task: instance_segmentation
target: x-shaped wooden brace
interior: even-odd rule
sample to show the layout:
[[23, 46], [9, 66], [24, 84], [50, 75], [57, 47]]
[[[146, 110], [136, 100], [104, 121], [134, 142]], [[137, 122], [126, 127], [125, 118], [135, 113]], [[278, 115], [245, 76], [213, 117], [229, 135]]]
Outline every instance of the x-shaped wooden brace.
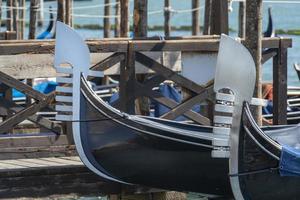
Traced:
[[62, 130], [60, 125], [49, 120], [41, 116], [37, 116], [35, 113], [48, 105], [54, 98], [54, 93], [47, 95], [41, 93], [35, 90], [31, 87], [16, 79], [0, 71], [0, 82], [12, 88], [14, 88], [28, 96], [36, 100], [34, 103], [25, 108], [7, 100], [6, 101], [3, 97], [0, 101], [3, 109], [12, 110], [15, 114], [7, 118], [0, 123], [0, 133], [4, 133], [8, 131], [18, 124], [26, 119], [28, 119], [33, 122], [38, 124], [43, 127], [56, 133], [60, 134]]

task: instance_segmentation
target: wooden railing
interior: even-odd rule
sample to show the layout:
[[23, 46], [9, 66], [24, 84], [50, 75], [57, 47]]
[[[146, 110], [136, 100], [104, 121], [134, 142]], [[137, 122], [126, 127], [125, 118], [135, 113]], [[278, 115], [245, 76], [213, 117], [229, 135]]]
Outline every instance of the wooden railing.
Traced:
[[[120, 99], [113, 105], [120, 109], [129, 113], [134, 113], [135, 99], [142, 97], [146, 97], [152, 99], [171, 109], [161, 117], [167, 119], [174, 119], [181, 115], [197, 123], [207, 125], [212, 123], [211, 119], [207, 116], [195, 112], [191, 110], [194, 105], [204, 101], [208, 101], [213, 102], [214, 98], [212, 85], [199, 85], [176, 72], [163, 64], [148, 56], [146, 52], [158, 52], [165, 51], [182, 52], [217, 53], [219, 45], [219, 36], [205, 36], [201, 37], [184, 37], [168, 38], [162, 41], [154, 38], [148, 39], [143, 38], [134, 40], [123, 38], [117, 39], [95, 40], [88, 40], [87, 43], [92, 53], [99, 53], [92, 56], [93, 70], [109, 71], [109, 69], [117, 64], [120, 72], [116, 73], [104, 73], [108, 76], [119, 76]], [[34, 90], [29, 86], [17, 80], [16, 78], [34, 78], [52, 76], [59, 76], [52, 67], [54, 48], [54, 40], [45, 41], [27, 40], [25, 41], [0, 41], [0, 81], [3, 86], [0, 91], [4, 93], [5, 98], [1, 98], [0, 105], [1, 115], [5, 115], [5, 120], [0, 123], [0, 133], [7, 132], [20, 122], [27, 119], [51, 131], [59, 134], [64, 133], [65, 128], [58, 123], [35, 114], [43, 108], [48, 107], [50, 102], [53, 102], [54, 97], [54, 93], [47, 95], [42, 94]], [[263, 63], [272, 58], [273, 62], [274, 106], [274, 124], [286, 124], [287, 76], [287, 50], [292, 44], [291, 39], [281, 38], [264, 38], [262, 45], [264, 50], [262, 62]], [[171, 99], [166, 98], [158, 92], [151, 89], [166, 80], [170, 80], [182, 88], [190, 95], [179, 104]], [[15, 104], [12, 100], [11, 93], [6, 92], [14, 88], [23, 92], [25, 95], [34, 99], [34, 103], [23, 107]], [[23, 65], [22, 62], [27, 59], [33, 62], [39, 62], [41, 70], [41, 74], [33, 67]], [[152, 78], [142, 81], [138, 81], [136, 77], [137, 73], [148, 73], [151, 69]], [[10, 57], [12, 59], [19, 56], [24, 58], [10, 64]], [[136, 69], [142, 65], [149, 70], [142, 71]], [[2, 68], [1, 60], [4, 55], [6, 62]], [[103, 59], [103, 53], [111, 53]]]

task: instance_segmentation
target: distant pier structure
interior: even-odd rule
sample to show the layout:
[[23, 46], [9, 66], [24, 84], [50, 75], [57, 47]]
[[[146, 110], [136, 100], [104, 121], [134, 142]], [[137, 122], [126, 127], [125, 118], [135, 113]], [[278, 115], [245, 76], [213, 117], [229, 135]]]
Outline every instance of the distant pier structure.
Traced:
[[[43, 197], [60, 194], [97, 195], [107, 195], [111, 199], [186, 199], [186, 194], [180, 192], [167, 192], [163, 190], [136, 186], [127, 186], [106, 181], [101, 179], [86, 169], [78, 158], [72, 138], [72, 131], [69, 123], [54, 120], [55, 111], [55, 92], [45, 93], [33, 89], [35, 83], [47, 78], [53, 78], [64, 75], [56, 73], [53, 67], [54, 40], [34, 40], [37, 36], [37, 28], [42, 0], [31, 0], [29, 8], [25, 6], [25, 0], [0, 0], [0, 95], [0, 198], [37, 197]], [[105, 85], [112, 78], [120, 81], [116, 86], [119, 92], [120, 98], [116, 105], [118, 109], [133, 114], [149, 114], [149, 99], [155, 100], [171, 110], [159, 117], [172, 120], [181, 115], [196, 123], [208, 125], [213, 123], [212, 114], [214, 99], [211, 82], [203, 84], [190, 79], [188, 74], [180, 73], [190, 62], [189, 58], [209, 56], [210, 65], [217, 54], [219, 45], [220, 33], [228, 34], [228, 11], [230, 0], [206, 0], [202, 6], [199, 0], [186, 0], [191, 5], [190, 9], [173, 11], [170, 0], [164, 0], [164, 6], [159, 12], [164, 12], [164, 38], [156, 37], [148, 37], [148, 5], [150, 1], [144, 0], [105, 0], [100, 8], [104, 9], [103, 22], [103, 39], [86, 41], [92, 53], [91, 61], [93, 70], [104, 71], [105, 76], [101, 83]], [[287, 49], [293, 45], [291, 39], [285, 38], [262, 38], [262, 0], [247, 0], [239, 3], [239, 33], [241, 40], [249, 49], [255, 61], [257, 72], [255, 96], [261, 98], [261, 88], [262, 64], [271, 59], [273, 60], [274, 113], [273, 124], [286, 124], [287, 76]], [[191, 36], [172, 37], [172, 12], [191, 12]], [[183, 101], [179, 103], [163, 96], [152, 89], [165, 81], [170, 81], [180, 88], [184, 95]], [[57, 0], [57, 9], [52, 9], [56, 14], [57, 20], [73, 26], [73, 0]], [[191, 111], [191, 107], [202, 102], [205, 107], [205, 112], [199, 113]], [[256, 120], [261, 123], [261, 108], [256, 110]], [[200, 24], [200, 11], [204, 6], [204, 24]], [[25, 16], [27, 10], [30, 14], [29, 23], [25, 24]], [[17, 90], [24, 94], [18, 97], [14, 96]], [[129, 26], [129, 18], [133, 18], [133, 27]], [[129, 10], [130, 4], [135, 8], [132, 14]], [[111, 95], [111, 87], [107, 86], [108, 95]], [[129, 31], [133, 31], [133, 38], [129, 38]], [[28, 33], [24, 32], [27, 25], [29, 29]], [[114, 13], [110, 7], [115, 6]]]

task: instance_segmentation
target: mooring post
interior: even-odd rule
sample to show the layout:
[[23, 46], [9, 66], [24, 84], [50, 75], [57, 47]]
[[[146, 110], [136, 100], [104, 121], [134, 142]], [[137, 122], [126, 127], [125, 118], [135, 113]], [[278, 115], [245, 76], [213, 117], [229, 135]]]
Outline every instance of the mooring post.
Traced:
[[228, 0], [212, 0], [211, 9], [210, 29], [210, 34], [214, 34], [219, 35], [223, 33], [226, 34], [228, 34]]
[[129, 0], [122, 0], [120, 1], [121, 11], [121, 18], [120, 31], [121, 37], [128, 37], [129, 27]]
[[64, 22], [65, 22], [65, 0], [57, 0], [57, 21]]
[[245, 3], [246, 2], [242, 1], [240, 2], [239, 3], [239, 9], [238, 18], [239, 30], [238, 35], [240, 38], [244, 38], [245, 36], [245, 28], [246, 14], [245, 16], [246, 10]]
[[0, 29], [2, 26], [2, 21], [1, 23], [2, 17], [2, 0], [0, 0]]
[[110, 0], [105, 0], [104, 3], [105, 3], [104, 10], [103, 27], [104, 25], [103, 37], [105, 38], [109, 38], [110, 36], [111, 27], [110, 20]]
[[36, 28], [37, 20], [37, 11], [39, 7], [38, 4], [38, 0], [31, 0], [30, 5], [30, 16], [29, 33], [29, 39], [35, 39]]
[[[147, 37], [147, 29], [148, 21], [147, 17], [148, 5], [148, 0], [135, 0], [134, 3], [134, 37]], [[149, 115], [149, 99], [145, 97], [139, 97], [137, 103], [137, 113], [143, 115]], [[146, 74], [140, 74], [136, 76], [136, 78], [139, 82], [143, 82], [146, 78]]]
[[73, 4], [73, 0], [65, 0], [65, 23], [71, 26], [72, 26], [72, 16]]
[[287, 111], [286, 113], [287, 107], [287, 49], [284, 44], [282, 39], [281, 41], [280, 39], [280, 44], [275, 57], [273, 57], [273, 124], [276, 125], [280, 125], [287, 124]]
[[[262, 50], [262, 0], [246, 0], [246, 23], [245, 42], [245, 46], [247, 47], [251, 54], [254, 60], [256, 67], [256, 81], [254, 95], [255, 97], [260, 98], [262, 97], [262, 70], [261, 68]], [[261, 106], [257, 106], [254, 108], [254, 117], [259, 125], [263, 124], [262, 123], [262, 110]]]
[[43, 26], [44, 18], [44, 0], [39, 0], [38, 2], [39, 8], [37, 14], [37, 24], [40, 28], [41, 27]]
[[199, 10], [200, 6], [200, 1], [198, 0], [192, 0], [192, 35], [199, 35], [200, 33], [200, 8]]
[[171, 11], [170, 0], [165, 0], [164, 3], [164, 31], [165, 37], [170, 37], [171, 29], [170, 21]]
[[147, 15], [148, 4], [148, 0], [134, 0], [134, 20], [133, 18], [134, 24], [134, 37], [146, 37], [147, 35], [148, 16]]
[[211, 22], [210, 24], [211, 16], [211, 6], [212, 0], [205, 0], [205, 5], [204, 22], [203, 35], [209, 35], [210, 33], [210, 26]]
[[115, 19], [114, 35], [116, 37], [120, 37], [120, 15], [121, 11], [120, 6], [120, 0], [116, 0], [115, 11], [116, 18]]
[[18, 10], [19, 6], [18, 4], [18, 0], [13, 0], [12, 4], [13, 8], [13, 30], [16, 31], [17, 37], [18, 35], [18, 17], [19, 19], [18, 14]]
[[19, 0], [19, 9], [20, 7], [19, 13], [18, 28], [18, 38], [20, 39], [24, 39], [24, 36], [25, 24], [26, 26], [25, 21], [25, 0]]
[[6, 0], [7, 11], [6, 18], [7, 18], [6, 23], [7, 31], [11, 31], [13, 30], [13, 26], [12, 11], [12, 3], [13, 5], [12, 1], [14, 0]]

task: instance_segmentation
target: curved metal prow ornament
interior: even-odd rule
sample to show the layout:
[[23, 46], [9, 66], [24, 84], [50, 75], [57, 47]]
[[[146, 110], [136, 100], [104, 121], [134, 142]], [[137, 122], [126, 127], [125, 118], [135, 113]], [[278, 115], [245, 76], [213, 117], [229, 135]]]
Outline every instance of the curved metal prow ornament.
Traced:
[[[56, 106], [57, 113], [56, 120], [67, 121], [72, 121], [73, 136], [78, 154], [83, 163], [92, 171], [98, 175], [109, 180], [124, 183], [102, 172], [90, 162], [83, 148], [80, 133], [80, 84], [81, 76], [85, 77], [92, 76], [103, 77], [103, 73], [89, 70], [90, 64], [90, 53], [88, 47], [83, 39], [70, 27], [60, 22], [56, 22], [56, 38], [54, 62], [55, 67], [58, 73], [67, 74], [69, 77], [57, 78], [57, 82], [63, 84], [68, 84], [66, 85], [57, 87], [57, 91], [67, 95], [56, 96], [56, 101], [63, 104], [67, 103], [69, 105], [60, 105]], [[60, 113], [70, 113], [68, 115]]]
[[[220, 43], [215, 75], [214, 90], [216, 93], [216, 98], [217, 102], [224, 102], [223, 107], [230, 107], [224, 110], [230, 110], [232, 116], [230, 117], [215, 116], [215, 123], [224, 124], [227, 129], [217, 132], [217, 134], [229, 134], [229, 148], [225, 148], [221, 146], [212, 152], [212, 156], [216, 155], [217, 156], [229, 156], [229, 174], [238, 174], [239, 171], [238, 166], [238, 160], [239, 154], [238, 150], [239, 146], [239, 134], [242, 111], [244, 101], [251, 102], [255, 84], [256, 74], [255, 64], [251, 55], [247, 49], [241, 43], [226, 35], [222, 35]], [[238, 177], [230, 177], [231, 186], [235, 199], [243, 200], [243, 196], [241, 191]], [[221, 106], [215, 106], [216, 111], [221, 111], [216, 109]], [[225, 153], [219, 153], [223, 150]], [[225, 152], [229, 150], [229, 154]]]

